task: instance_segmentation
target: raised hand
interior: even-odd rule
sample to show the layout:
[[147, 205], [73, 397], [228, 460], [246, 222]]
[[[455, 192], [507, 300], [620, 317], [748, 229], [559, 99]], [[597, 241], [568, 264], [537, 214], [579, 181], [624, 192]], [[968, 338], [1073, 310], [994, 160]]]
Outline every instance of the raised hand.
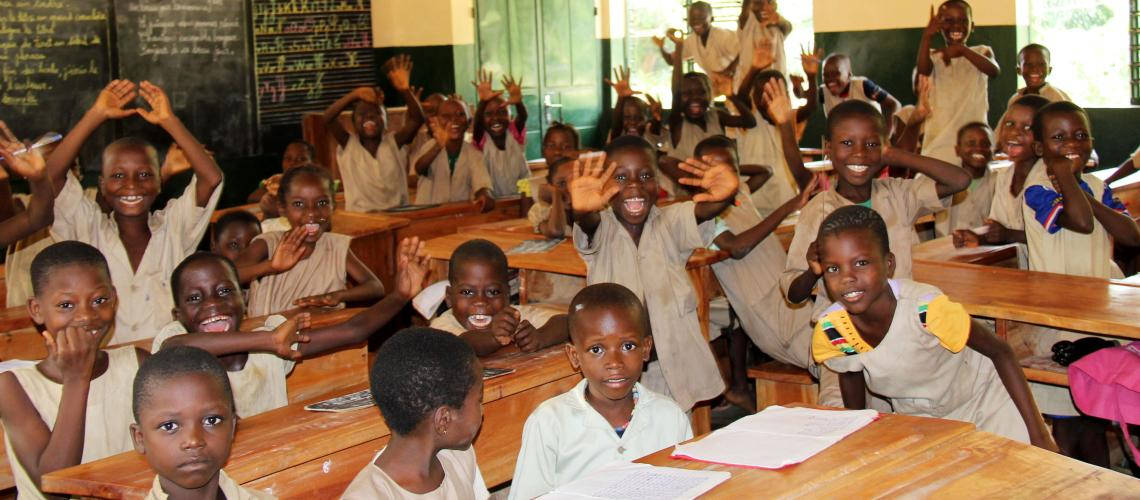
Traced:
[[645, 96], [649, 102], [649, 109], [654, 121], [659, 122], [663, 120], [663, 107], [661, 102], [652, 95], [646, 94]]
[[265, 188], [267, 193], [272, 196], [276, 197], [279, 191], [280, 183], [283, 174], [275, 174], [268, 178], [265, 182]]
[[680, 45], [684, 42], [683, 33], [680, 29], [673, 28], [669, 28], [666, 32], [666, 37], [677, 45]]
[[658, 36], [654, 36], [650, 38], [654, 44], [655, 45], [660, 49], [664, 49], [665, 38], [663, 37]]
[[521, 315], [518, 310], [508, 305], [499, 311], [492, 319], [491, 333], [499, 344], [504, 346], [511, 343], [518, 328]]
[[504, 75], [500, 81], [506, 90], [509, 96], [507, 102], [510, 105], [516, 105], [522, 103], [522, 90], [521, 86], [522, 82], [522, 78], [516, 81], [512, 76]]
[[290, 270], [298, 263], [309, 256], [312, 251], [312, 247], [304, 244], [304, 240], [307, 235], [306, 229], [301, 225], [290, 230], [275, 249], [270, 262], [270, 267], [273, 272], [280, 273]]
[[618, 66], [613, 68], [614, 81], [605, 77], [604, 82], [613, 88], [619, 98], [629, 97], [640, 93], [632, 90], [630, 82], [630, 71], [628, 67], [622, 66]]
[[791, 102], [782, 79], [774, 78], [769, 80], [765, 83], [763, 91], [764, 97], [764, 102], [768, 115], [777, 126], [782, 125], [790, 121], [794, 120], [795, 112], [791, 105]]
[[99, 348], [99, 337], [88, 330], [74, 326], [67, 326], [53, 337], [50, 332], [42, 332], [47, 344], [48, 353], [47, 361], [58, 368], [64, 383], [73, 382], [87, 382], [91, 380]]
[[814, 194], [816, 194], [825, 181], [827, 177], [825, 173], [820, 172], [812, 175], [812, 177], [807, 186], [806, 185], [797, 196], [796, 199], [795, 209], [800, 210], [804, 208]]
[[492, 87], [493, 83], [492, 79], [493, 73], [489, 71], [481, 69], [479, 72], [477, 81], [473, 81], [471, 82], [476, 88], [478, 98], [480, 102], [486, 102], [496, 98], [502, 95], [503, 91], [494, 91]]
[[708, 75], [711, 82], [714, 95], [723, 95], [730, 96], [735, 94], [732, 85], [732, 75], [722, 72], [710, 72]]
[[410, 76], [413, 65], [411, 57], [406, 54], [401, 54], [391, 58], [385, 63], [385, 67], [388, 79], [397, 91], [402, 92], [409, 90], [410, 86]]
[[823, 276], [823, 270], [818, 251], [818, 241], [813, 241], [809, 246], [806, 253], [806, 259], [809, 265], [811, 272], [817, 276]]
[[300, 313], [281, 324], [273, 330], [273, 336], [274, 354], [281, 358], [295, 361], [299, 360], [304, 356], [301, 352], [293, 348], [293, 345], [297, 343], [308, 343], [311, 339], [302, 332], [310, 328], [311, 322], [311, 317], [309, 313]]
[[363, 86], [357, 88], [352, 91], [352, 95], [357, 99], [372, 104], [379, 104], [383, 99], [383, 92], [375, 87]]
[[752, 69], [760, 70], [771, 66], [775, 62], [774, 41], [771, 37], [763, 36], [755, 39], [752, 49], [751, 62]]
[[951, 235], [953, 246], [956, 248], [970, 247], [970, 248], [979, 246], [982, 238], [976, 233], [968, 229], [960, 229], [958, 230], [954, 230]]
[[823, 58], [824, 52], [822, 48], [817, 48], [813, 51], [810, 43], [805, 47], [801, 45], [801, 60], [802, 68], [807, 76], [814, 79], [819, 73], [821, 62]]
[[138, 96], [138, 89], [134, 83], [128, 80], [113, 80], [105, 86], [98, 96], [90, 111], [100, 114], [105, 119], [121, 119], [138, 113], [137, 108], [123, 109]]
[[341, 291], [336, 291], [322, 294], [299, 298], [294, 301], [294, 305], [300, 307], [334, 307], [344, 301], [341, 298]]
[[169, 99], [164, 90], [148, 81], [143, 81], [139, 86], [139, 92], [142, 97], [150, 107], [150, 109], [141, 108], [137, 108], [137, 113], [146, 120], [155, 125], [159, 125], [174, 118], [174, 116]]
[[704, 156], [703, 159], [690, 158], [679, 164], [678, 167], [692, 176], [678, 179], [681, 184], [700, 188], [704, 191], [696, 194], [691, 199], [695, 202], [717, 202], [725, 200], [735, 195], [739, 186], [739, 177], [735, 169], [731, 165], [721, 162], [716, 162], [716, 158], [712, 156]]
[[771, 1], [761, 9], [761, 20], [760, 18], [761, 25], [766, 27], [779, 23], [779, 16], [777, 12], [777, 6], [775, 1]]
[[442, 119], [437, 117], [431, 117], [428, 122], [432, 137], [440, 147], [444, 147], [448, 140], [449, 136], [446, 125]]
[[430, 259], [425, 251], [425, 243], [416, 237], [402, 239], [398, 249], [397, 258], [396, 291], [406, 298], [413, 298], [421, 292], [428, 277], [430, 269], [429, 265]]
[[941, 19], [936, 15], [933, 3], [930, 7], [930, 15], [927, 26], [924, 28], [923, 35], [924, 38], [928, 38], [936, 34], [941, 30], [942, 24]]
[[515, 333], [512, 337], [513, 341], [520, 350], [524, 352], [535, 352], [542, 346], [538, 340], [537, 329], [528, 321], [524, 320], [518, 323]]
[[[10, 169], [16, 174], [30, 181], [42, 179], [45, 171], [45, 160], [38, 149], [34, 149], [17, 154], [14, 152], [21, 147], [18, 142], [15, 143], [0, 143], [0, 154], [3, 158], [2, 164]], [[18, 146], [15, 148], [9, 147], [12, 145]], [[4, 172], [1, 168], [0, 172]]]
[[167, 151], [167, 152], [160, 170], [162, 179], [167, 179], [182, 172], [190, 170], [192, 167], [185, 155], [184, 151], [174, 142]]
[[572, 166], [573, 175], [568, 186], [573, 210], [577, 212], [595, 212], [605, 209], [610, 199], [620, 191], [620, 187], [616, 183], [611, 182], [613, 174], [617, 167], [616, 162], [610, 162], [608, 168], [605, 167], [605, 154], [594, 157], [576, 160]]

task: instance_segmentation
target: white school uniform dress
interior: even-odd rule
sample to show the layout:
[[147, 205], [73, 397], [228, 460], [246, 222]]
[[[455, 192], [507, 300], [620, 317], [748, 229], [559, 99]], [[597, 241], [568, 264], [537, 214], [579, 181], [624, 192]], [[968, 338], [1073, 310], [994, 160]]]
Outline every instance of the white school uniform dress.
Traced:
[[587, 266], [587, 284], [613, 282], [627, 287], [645, 303], [650, 317], [658, 360], [648, 363], [641, 382], [651, 389], [672, 398], [684, 409], [690, 409], [698, 402], [714, 398], [724, 391], [724, 382], [708, 344], [701, 332], [696, 312], [696, 295], [686, 271], [687, 260], [694, 250], [704, 247], [715, 227], [715, 221], [707, 221], [697, 226], [694, 202], [688, 201], [659, 208], [652, 205], [637, 245], [609, 207], [599, 213], [601, 220], [591, 240], [577, 223], [574, 228], [574, 245]]
[[[219, 470], [218, 487], [224, 495], [227, 500], [270, 500], [275, 499], [278, 497], [263, 491], [243, 487], [227, 475], [223, 470]], [[170, 497], [162, 488], [159, 475], [156, 475], [152, 484], [152, 488], [148, 493], [144, 500], [166, 500]]]
[[827, 116], [834, 107], [843, 102], [850, 100], [857, 100], [869, 103], [877, 110], [881, 111], [881, 107], [877, 99], [882, 98], [884, 91], [878, 86], [867, 78], [862, 76], [852, 76], [849, 81], [848, 96], [839, 96], [833, 95], [830, 91], [825, 88], [820, 89], [819, 93], [823, 106], [824, 115]]
[[972, 178], [969, 187], [965, 190], [948, 197], [949, 208], [935, 214], [935, 232], [938, 237], [945, 236], [956, 230], [963, 229], [968, 230], [983, 225], [986, 218], [991, 210], [996, 186], [997, 175], [986, 168], [984, 175], [979, 179]]
[[[754, 207], [763, 216], [767, 216], [799, 192], [784, 156], [782, 142], [779, 128], [768, 122], [757, 110], [751, 110], [758, 125], [749, 129], [741, 129], [736, 141], [740, 165], [762, 165], [770, 168], [773, 175], [758, 189], [749, 195]], [[740, 183], [744, 185], [744, 178]]]
[[[465, 201], [470, 201], [478, 190], [493, 188], [483, 153], [469, 142], [464, 140], [453, 171], [449, 165], [447, 149], [442, 148], [430, 166], [427, 174], [418, 178], [415, 204], [434, 204]], [[433, 139], [424, 144], [412, 164], [436, 145]]]
[[[1008, 229], [1024, 231], [1025, 227], [1023, 211], [1025, 189], [1029, 184], [1024, 184], [1016, 196], [1010, 193], [1015, 167], [1012, 166], [998, 170], [995, 174], [994, 193], [988, 217]], [[1020, 269], [1028, 269], [1028, 248], [1026, 244], [1017, 243], [1018, 265]], [[1037, 168], [1036, 164], [1031, 168]]]
[[[244, 365], [240, 371], [227, 371], [235, 402], [237, 415], [242, 418], [247, 418], [288, 404], [286, 385], [286, 378], [293, 368], [295, 363], [269, 352], [250, 352]], [[187, 333], [186, 329], [179, 321], [172, 321], [159, 332], [152, 343], [151, 352], [158, 352], [165, 341], [169, 338]], [[271, 331], [286, 321], [285, 317], [278, 315], [271, 315], [266, 318], [263, 326], [254, 329], [255, 332]]]
[[371, 500], [376, 499], [409, 500], [483, 500], [489, 498], [489, 493], [477, 464], [473, 445], [464, 450], [442, 450], [436, 455], [444, 469], [444, 477], [439, 487], [432, 492], [421, 494], [413, 493], [404, 489], [375, 464], [383, 449], [357, 474], [340, 498], [344, 500]]
[[505, 149], [499, 149], [488, 132], [484, 131], [482, 142], [474, 144], [483, 154], [486, 166], [492, 180], [492, 193], [494, 197], [499, 198], [515, 196], [519, 196], [518, 181], [528, 179], [530, 174], [525, 155], [525, 128], [519, 131], [513, 119], [511, 120], [504, 138]]
[[[962, 126], [971, 122], [987, 123], [988, 101], [988, 76], [980, 71], [965, 56], [952, 59], [949, 65], [945, 64], [940, 54], [932, 50], [930, 56], [933, 63], [931, 78], [933, 86], [931, 94], [931, 114], [924, 123], [925, 136], [921, 151], [922, 155], [932, 157], [953, 164], [958, 160], [954, 148], [957, 143], [957, 133]], [[989, 46], [979, 45], [968, 49], [987, 57], [992, 57], [993, 51]]]
[[[46, 227], [6, 247], [4, 264], [7, 307], [24, 307], [33, 294], [30, 272], [31, 263], [41, 250], [56, 242], [50, 235], [50, 227]], [[21, 193], [12, 195], [26, 207], [30, 204], [31, 195]], [[98, 188], [86, 188], [83, 195], [94, 201], [98, 194]]]
[[153, 337], [172, 317], [173, 302], [169, 282], [172, 271], [186, 257], [195, 251], [208, 226], [222, 189], [221, 181], [216, 187], [204, 207], [197, 206], [196, 175], [179, 197], [169, 200], [163, 209], [152, 212], [147, 219], [151, 236], [137, 270], [132, 269], [130, 260], [120, 238], [118, 226], [112, 215], [104, 214], [95, 201], [86, 197], [78, 180], [69, 173], [63, 189], [56, 198], [54, 210], [55, 218], [50, 234], [56, 241], [77, 240], [89, 243], [100, 250], [106, 258], [118, 298], [115, 329], [110, 341], [112, 345]]
[[654, 392], [639, 383], [635, 384], [636, 400], [631, 419], [620, 438], [606, 419], [585, 400], [588, 381], [583, 379], [569, 391], [543, 402], [527, 418], [509, 496], [509, 500], [534, 498], [617, 461], [628, 462], [692, 438], [690, 421], [678, 405], [668, 398]]
[[338, 146], [336, 150], [336, 159], [345, 192], [346, 210], [357, 212], [372, 212], [384, 210], [409, 203], [409, 196], [407, 184], [407, 146], [398, 146], [394, 131], [384, 135], [375, 155], [371, 154], [361, 143], [357, 135], [350, 133], [347, 141], [344, 146]]
[[707, 41], [703, 43], [697, 34], [691, 34], [684, 39], [681, 48], [681, 61], [692, 59], [705, 73], [720, 72], [725, 70], [739, 54], [740, 48], [739, 40], [736, 31], [710, 26]]
[[[682, 162], [694, 156], [695, 147], [703, 140], [714, 135], [723, 135], [725, 131], [720, 122], [719, 112], [711, 104], [705, 115], [705, 129], [683, 118], [681, 122], [680, 140], [675, 146], [671, 140], [671, 135], [666, 136], [663, 152], [668, 156], [676, 159]], [[674, 197], [683, 192], [683, 186], [674, 180], [654, 165], [655, 172], [659, 187], [667, 192], [670, 198]]]
[[780, 28], [779, 24], [762, 27], [755, 15], [750, 12], [747, 17], [744, 27], [737, 31], [739, 47], [739, 60], [736, 71], [733, 76], [733, 88], [735, 92], [739, 89], [751, 66], [752, 49], [758, 39], [766, 38], [772, 40], [774, 59], [771, 68], [779, 71], [787, 77], [787, 63], [784, 49], [786, 37], [790, 34], [790, 30], [786, 33]]
[[1027, 428], [990, 359], [966, 346], [970, 333], [971, 318], [960, 304], [952, 302], [936, 287], [904, 279], [888, 280], [897, 302], [889, 329], [881, 342], [873, 347], [860, 336], [848, 314], [837, 302], [820, 317], [813, 335], [812, 349], [815, 359], [836, 372], [861, 372], [870, 391], [890, 399], [897, 414], [950, 419], [974, 423], [979, 429], [1025, 443], [1030, 442]]
[[[1071, 101], [1071, 98], [1062, 90], [1053, 86], [1046, 82], [1036, 93], [1027, 95], [1039, 95], [1045, 98], [1051, 102], [1066, 101]], [[1007, 106], [1011, 105], [1019, 98], [1027, 94], [1026, 92], [1027, 88], [1023, 87], [1018, 90], [1012, 95], [1008, 101]]]

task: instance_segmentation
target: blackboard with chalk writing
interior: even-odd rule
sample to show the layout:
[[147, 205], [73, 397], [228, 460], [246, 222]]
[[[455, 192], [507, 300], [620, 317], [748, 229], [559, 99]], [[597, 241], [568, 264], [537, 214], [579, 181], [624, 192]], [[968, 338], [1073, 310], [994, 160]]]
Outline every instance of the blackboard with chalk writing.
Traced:
[[269, 127], [299, 124], [305, 112], [322, 110], [335, 100], [356, 87], [366, 85], [376, 85], [376, 69], [373, 59], [370, 8], [370, 0], [252, 0], [255, 70], [258, 101], [258, 121], [263, 131]]
[[[117, 77], [138, 81], [148, 80], [166, 89], [175, 112], [200, 142], [220, 156], [228, 157], [252, 154], [254, 144], [254, 108], [249, 59], [248, 5], [245, 1], [225, 0], [114, 0], [114, 8], [117, 39]], [[130, 120], [123, 123], [125, 131], [146, 136], [154, 133], [152, 126], [139, 120]]]
[[[49, 131], [63, 132], [78, 120], [109, 80], [110, 40], [109, 5], [108, 0], [0, 0], [0, 116], [21, 139], [31, 139]], [[110, 130], [104, 127], [81, 156], [85, 163], [94, 162], [102, 143], [110, 138]]]

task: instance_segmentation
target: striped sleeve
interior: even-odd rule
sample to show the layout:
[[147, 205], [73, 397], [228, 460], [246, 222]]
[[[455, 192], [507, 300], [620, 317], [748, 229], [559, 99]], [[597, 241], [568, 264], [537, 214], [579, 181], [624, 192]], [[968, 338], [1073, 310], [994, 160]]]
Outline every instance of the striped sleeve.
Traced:
[[1108, 207], [1113, 209], [1126, 215], [1130, 215], [1125, 205], [1117, 198], [1115, 196], [1111, 188], [1105, 184], [1101, 199], [1101, 202]]
[[1035, 219], [1051, 234], [1056, 233], [1061, 227], [1056, 221], [1063, 208], [1062, 198], [1060, 194], [1053, 190], [1040, 185], [1034, 185], [1026, 188], [1024, 195], [1026, 205], [1034, 211]]

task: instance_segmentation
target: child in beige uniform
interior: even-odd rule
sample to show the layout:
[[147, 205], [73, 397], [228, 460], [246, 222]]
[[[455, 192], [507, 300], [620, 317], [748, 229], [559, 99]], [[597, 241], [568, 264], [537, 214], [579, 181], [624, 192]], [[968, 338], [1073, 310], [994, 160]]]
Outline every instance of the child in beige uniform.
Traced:
[[[102, 91], [95, 103], [63, 140], [47, 162], [47, 173], [59, 190], [56, 200], [52, 237], [58, 241], [74, 239], [91, 243], [106, 256], [122, 306], [118, 310], [112, 342], [122, 343], [151, 337], [170, 320], [171, 303], [168, 282], [170, 271], [187, 255], [193, 252], [206, 231], [221, 192], [222, 173], [212, 158], [172, 112], [169, 100], [163, 90], [147, 82], [141, 83], [141, 94], [152, 109], [124, 109], [138, 94], [134, 82], [116, 79]], [[169, 201], [163, 209], [151, 212], [152, 205], [160, 190], [159, 165], [155, 148], [140, 139], [121, 139], [104, 148], [100, 190], [113, 212], [107, 216], [95, 202], [86, 197], [78, 181], [68, 170], [86, 139], [106, 120], [123, 118], [136, 114], [168, 132], [180, 147], [194, 172], [194, 178], [181, 196]]]
[[[330, 233], [331, 217], [335, 207], [332, 191], [332, 182], [327, 170], [317, 167], [306, 166], [293, 169], [282, 177], [279, 201], [281, 210], [294, 229], [260, 234], [239, 257], [237, 264], [242, 284], [251, 282], [248, 311], [254, 316], [262, 316], [287, 310], [297, 306], [336, 306], [344, 302], [359, 302], [377, 299], [384, 293], [382, 282], [348, 249], [352, 238], [345, 235]], [[347, 288], [346, 278], [351, 278], [356, 285]]]
[[957, 230], [971, 230], [984, 224], [990, 211], [996, 184], [996, 175], [990, 172], [989, 163], [993, 156], [992, 143], [992, 131], [986, 123], [974, 122], [963, 126], [958, 133], [958, 140], [955, 150], [960, 159], [961, 167], [972, 177], [968, 189], [951, 196], [948, 210], [938, 212], [935, 216], [935, 229], [937, 237], [946, 236]]
[[[502, 83], [509, 95], [509, 100], [504, 100], [501, 96], [503, 91], [493, 92], [491, 73], [481, 71], [479, 80], [476, 84], [479, 99], [474, 120], [473, 143], [483, 153], [492, 182], [492, 194], [499, 198], [519, 195], [518, 182], [530, 178], [530, 171], [525, 157], [527, 110], [522, 98], [521, 81], [516, 82], [511, 76], [504, 76]], [[515, 107], [515, 118], [511, 120], [509, 109], [510, 104]]]
[[282, 153], [281, 168], [283, 172], [272, 175], [261, 181], [258, 188], [248, 196], [247, 202], [259, 204], [263, 217], [267, 220], [279, 217], [277, 198], [280, 180], [283, 173], [293, 168], [315, 163], [316, 151], [313, 145], [303, 140], [295, 140], [286, 145]]
[[572, 176], [573, 158], [559, 157], [547, 168], [546, 184], [542, 185], [536, 201], [528, 211], [527, 217], [536, 232], [548, 238], [560, 238], [570, 236], [572, 232], [573, 213], [569, 198], [568, 184]]
[[[390, 81], [405, 101], [407, 108], [402, 129], [386, 134], [387, 113], [383, 106], [383, 93], [371, 87], [360, 87], [331, 104], [324, 112], [324, 120], [337, 142], [337, 164], [344, 183], [346, 209], [350, 211], [369, 212], [384, 210], [409, 203], [406, 159], [408, 145], [412, 143], [424, 121], [419, 101], [411, 91], [409, 82], [412, 63], [407, 55], [390, 58], [384, 67]], [[353, 132], [345, 131], [339, 120], [340, 113], [352, 104]]]
[[35, 297], [29, 301], [29, 311], [33, 320], [45, 328], [48, 356], [34, 366], [20, 368], [0, 374], [0, 419], [3, 423], [6, 451], [20, 498], [46, 498], [37, 488], [43, 474], [124, 452], [131, 449], [129, 400], [125, 390], [148, 352], [134, 347], [100, 350], [113, 329], [117, 300], [106, 261], [97, 249], [83, 242], [65, 241], [48, 246], [34, 259], [31, 272]]
[[1008, 105], [1012, 105], [1018, 98], [1027, 95], [1039, 95], [1051, 102], [1064, 101], [1071, 101], [1068, 95], [1061, 90], [1051, 85], [1045, 81], [1051, 72], [1051, 55], [1048, 48], [1039, 44], [1033, 43], [1025, 46], [1018, 52], [1018, 73], [1022, 78], [1026, 86], [1018, 90], [1010, 97]]
[[498, 246], [486, 240], [472, 239], [462, 244], [453, 252], [448, 264], [448, 286], [445, 293], [447, 303], [451, 309], [431, 322], [431, 327], [457, 335], [470, 345], [477, 355], [489, 355], [503, 346], [514, 343], [524, 352], [533, 352], [565, 341], [568, 335], [565, 320], [565, 309], [531, 304], [514, 307], [509, 305], [510, 291], [506, 256]]
[[460, 100], [454, 98], [443, 102], [435, 119], [429, 122], [433, 139], [423, 145], [413, 161], [418, 180], [415, 204], [434, 204], [467, 201], [475, 201], [485, 211], [493, 210], [492, 182], [483, 153], [464, 138], [470, 122], [467, 105]]
[[238, 287], [237, 271], [231, 262], [217, 255], [202, 253], [194, 254], [178, 266], [172, 276], [177, 321], [166, 326], [155, 338], [152, 349], [156, 352], [161, 348], [179, 345], [189, 345], [207, 350], [222, 361], [234, 391], [237, 415], [247, 417], [287, 405], [286, 379], [296, 360], [367, 340], [371, 334], [378, 332], [421, 289], [427, 267], [418, 238], [400, 242], [397, 259], [397, 289], [369, 308], [343, 323], [307, 331], [306, 314], [291, 321], [276, 315], [266, 318], [264, 325], [253, 330], [256, 334], [237, 331], [245, 317], [245, 308]]
[[693, 197], [693, 201], [674, 204], [663, 208], [656, 207], [658, 189], [653, 168], [657, 161], [655, 149], [641, 137], [625, 136], [614, 141], [606, 148], [610, 166], [603, 170], [601, 158], [576, 167], [570, 189], [575, 215], [574, 245], [587, 264], [587, 283], [614, 282], [629, 288], [645, 302], [652, 321], [658, 361], [649, 363], [643, 382], [650, 389], [671, 397], [685, 410], [721, 394], [725, 387], [706, 339], [702, 336], [696, 313], [696, 297], [684, 268], [694, 249], [703, 247], [714, 227], [713, 219], [731, 204], [739, 184], [735, 170], [728, 164], [708, 165], [692, 158], [679, 167], [694, 176], [680, 179], [681, 183], [699, 188], [703, 191]]
[[[145, 500], [166, 500], [170, 498], [225, 498], [229, 500], [263, 500], [277, 498], [267, 492], [243, 488], [221, 469], [229, 457], [238, 418], [230, 383], [217, 359], [201, 349], [190, 347], [178, 347], [157, 353], [142, 364], [133, 382], [132, 401], [134, 420], [130, 427], [135, 449], [142, 454], [156, 475]], [[188, 462], [193, 462], [200, 467], [182, 467]]]
[[463, 500], [485, 500], [489, 494], [478, 466], [472, 442], [482, 423], [483, 380], [481, 363], [467, 344], [445, 332], [428, 328], [412, 328], [399, 331], [380, 346], [369, 375], [372, 395], [386, 424], [392, 431], [391, 439], [355, 477], [340, 498], [347, 500], [398, 499]]
[[663, 38], [657, 37], [653, 39], [666, 63], [676, 67], [683, 66], [685, 61], [693, 59], [702, 70], [710, 76], [729, 85], [738, 62], [739, 38], [735, 31], [711, 25], [714, 19], [711, 5], [703, 0], [690, 5], [687, 11], [687, 19], [691, 33], [682, 40], [680, 30], [668, 29], [665, 36], [675, 43], [675, 50], [671, 53], [665, 51]]
[[1009, 345], [971, 318], [960, 304], [954, 303], [934, 287], [904, 279], [889, 279], [895, 266], [885, 222], [873, 210], [858, 206], [845, 206], [831, 213], [822, 223], [817, 236], [818, 251], [810, 266], [824, 277], [826, 291], [835, 303], [817, 321], [812, 344], [814, 358], [839, 373], [844, 406], [850, 409], [866, 408], [866, 389], [890, 399], [896, 413], [959, 420], [975, 423], [980, 429], [1051, 450], [1057, 450], [1030, 394], [1024, 375]]

